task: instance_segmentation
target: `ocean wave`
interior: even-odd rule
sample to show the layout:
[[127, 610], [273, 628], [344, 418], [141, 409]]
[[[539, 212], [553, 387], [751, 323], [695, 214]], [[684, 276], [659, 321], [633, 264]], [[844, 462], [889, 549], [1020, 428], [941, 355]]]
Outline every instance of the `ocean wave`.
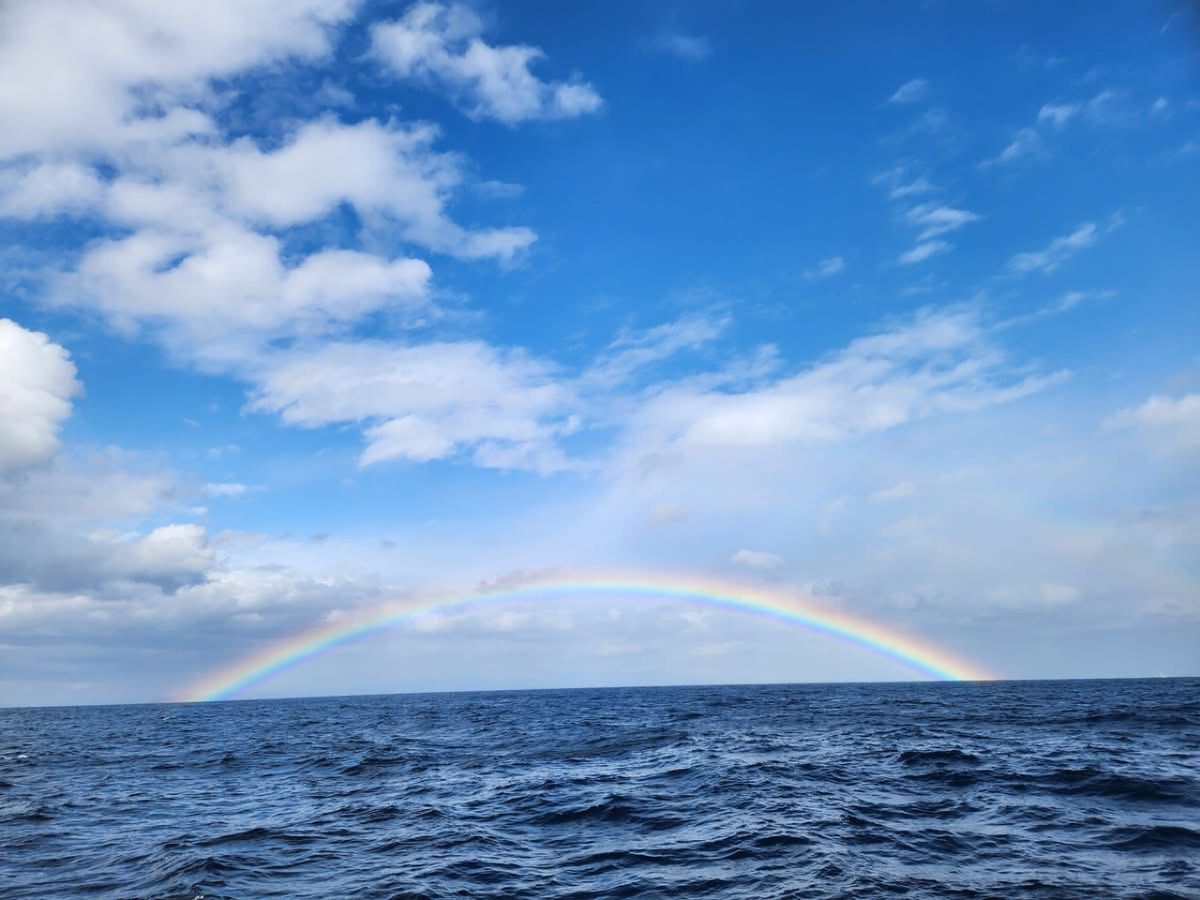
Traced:
[[1193, 815], [1200, 799], [1199, 734], [1191, 684], [1157, 679], [1144, 682], [871, 685], [597, 690], [105, 708], [83, 712], [0, 710], [0, 732], [9, 742], [0, 757], [0, 897], [29, 900], [56, 898], [437, 897], [536, 897], [706, 896], [743, 900], [844, 896], [1200, 897], [1200, 834]]

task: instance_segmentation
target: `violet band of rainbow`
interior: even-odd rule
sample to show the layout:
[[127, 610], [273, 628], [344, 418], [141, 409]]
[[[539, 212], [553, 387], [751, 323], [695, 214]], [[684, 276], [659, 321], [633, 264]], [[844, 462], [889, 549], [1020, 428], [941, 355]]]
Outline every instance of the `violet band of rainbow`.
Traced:
[[671, 600], [769, 617], [870, 650], [927, 678], [942, 680], [992, 680], [999, 676], [929, 641], [839, 609], [828, 608], [796, 595], [716, 578], [636, 573], [589, 572], [550, 576], [512, 587], [400, 602], [359, 610], [279, 640], [206, 675], [180, 693], [178, 699], [187, 702], [227, 699], [275, 675], [348, 643], [379, 633], [421, 614], [450, 611], [503, 601], [554, 600], [602, 596]]

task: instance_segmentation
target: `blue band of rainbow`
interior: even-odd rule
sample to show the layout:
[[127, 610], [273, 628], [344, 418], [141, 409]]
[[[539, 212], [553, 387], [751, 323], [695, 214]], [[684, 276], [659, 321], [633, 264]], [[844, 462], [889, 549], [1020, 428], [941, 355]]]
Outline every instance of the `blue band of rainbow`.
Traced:
[[823, 607], [807, 599], [710, 577], [667, 576], [646, 574], [576, 573], [531, 580], [515, 586], [379, 606], [352, 613], [282, 639], [201, 678], [178, 696], [187, 702], [228, 699], [278, 673], [345, 644], [385, 630], [421, 614], [448, 611], [504, 601], [539, 600], [566, 601], [573, 597], [600, 596], [670, 600], [771, 617], [865, 648], [897, 662], [923, 677], [941, 680], [991, 680], [997, 676], [927, 641], [844, 611]]

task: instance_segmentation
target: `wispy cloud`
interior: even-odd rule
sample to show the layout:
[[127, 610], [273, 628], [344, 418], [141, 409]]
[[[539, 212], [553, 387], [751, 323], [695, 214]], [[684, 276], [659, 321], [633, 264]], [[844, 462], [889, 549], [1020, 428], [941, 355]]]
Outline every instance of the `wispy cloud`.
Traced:
[[666, 31], [648, 40], [646, 44], [649, 49], [668, 55], [687, 62], [700, 62], [709, 58], [713, 51], [710, 40], [705, 36], [688, 34], [677, 31]]
[[983, 161], [980, 166], [987, 168], [992, 166], [1009, 164], [1021, 159], [1043, 152], [1044, 145], [1041, 137], [1035, 129], [1026, 127], [1019, 130], [1010, 142], [999, 154]]
[[245, 495], [249, 490], [246, 484], [235, 482], [213, 482], [205, 485], [204, 492], [207, 496], [223, 498], [236, 498]]
[[911, 166], [901, 163], [885, 171], [876, 174], [872, 179], [872, 183], [886, 188], [889, 200], [897, 200], [917, 196], [935, 191], [937, 187], [924, 175], [914, 175]]
[[1085, 302], [1098, 299], [1107, 299], [1116, 295], [1113, 291], [1076, 291], [1066, 292], [1058, 299], [1027, 313], [1014, 316], [998, 322], [992, 327], [997, 330], [1004, 330], [1028, 325], [1069, 312], [1075, 309]]
[[1041, 107], [1037, 117], [1039, 122], [1048, 122], [1059, 128], [1063, 127], [1072, 118], [1080, 112], [1081, 104], [1046, 104]]
[[903, 265], [909, 265], [922, 262], [952, 249], [953, 245], [945, 240], [931, 240], [919, 244], [899, 256], [898, 262]]
[[970, 223], [980, 220], [981, 216], [968, 210], [934, 204], [921, 204], [908, 210], [905, 216], [907, 221], [920, 229], [917, 240], [922, 242], [941, 235], [955, 231]]
[[746, 549], [742, 549], [735, 552], [731, 558], [731, 562], [738, 565], [761, 570], [770, 570], [778, 568], [783, 562], [781, 558], [775, 554], [769, 552]]
[[1049, 156], [1044, 135], [1048, 131], [1063, 131], [1071, 122], [1083, 122], [1096, 126], [1112, 126], [1131, 125], [1148, 116], [1162, 115], [1167, 109], [1167, 100], [1161, 97], [1151, 105], [1148, 113], [1132, 104], [1127, 93], [1106, 88], [1086, 100], [1046, 103], [1039, 108], [1034, 126], [1020, 128], [1000, 153], [983, 161], [980, 165], [985, 168], [998, 165], [1010, 164], [1027, 157]]
[[1082, 224], [1071, 233], [1055, 239], [1042, 250], [1018, 253], [1009, 260], [1008, 266], [1011, 271], [1020, 274], [1035, 272], [1048, 273], [1053, 272], [1079, 251], [1093, 245], [1098, 237], [1099, 231], [1094, 223], [1088, 222]]
[[829, 442], [889, 428], [936, 413], [979, 409], [1036, 392], [1064, 376], [1024, 374], [1009, 380], [975, 313], [962, 311], [927, 311], [891, 330], [858, 339], [827, 360], [795, 374], [770, 380], [742, 391], [707, 390], [691, 385], [667, 386], [641, 408], [634, 426], [634, 442], [646, 452], [653, 445], [659, 453], [668, 449], [743, 448]]
[[816, 266], [810, 269], [805, 272], [805, 277], [811, 280], [817, 280], [831, 277], [840, 273], [845, 270], [845, 259], [841, 256], [833, 256], [823, 260]]
[[912, 482], [905, 480], [873, 493], [870, 498], [877, 503], [892, 503], [909, 498], [915, 494], [916, 489]]
[[646, 368], [669, 359], [684, 351], [694, 350], [714, 341], [729, 327], [731, 321], [727, 317], [712, 315], [689, 315], [677, 320], [641, 330], [627, 329], [617, 336], [581, 376], [582, 382], [591, 387], [613, 388], [621, 385]]
[[918, 102], [927, 96], [929, 85], [929, 81], [923, 78], [915, 78], [904, 83], [889, 97], [888, 104], [909, 104]]
[[937, 189], [927, 178], [921, 177], [908, 182], [896, 185], [889, 190], [889, 199], [897, 200], [930, 192]]

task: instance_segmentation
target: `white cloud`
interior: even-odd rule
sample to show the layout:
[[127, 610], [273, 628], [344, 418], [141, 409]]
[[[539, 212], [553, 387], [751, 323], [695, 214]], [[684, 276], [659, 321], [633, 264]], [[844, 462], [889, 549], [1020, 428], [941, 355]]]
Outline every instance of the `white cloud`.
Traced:
[[689, 517], [687, 510], [682, 506], [666, 503], [662, 503], [654, 506], [649, 509], [646, 516], [648, 522], [653, 525], [659, 526], [675, 524], [686, 521]]
[[1089, 222], [1081, 225], [1070, 234], [1054, 239], [1044, 250], [1019, 253], [1010, 258], [1008, 266], [1014, 272], [1022, 274], [1035, 271], [1050, 273], [1058, 268], [1077, 252], [1094, 244], [1098, 236], [1098, 229], [1094, 223]]
[[914, 176], [910, 165], [903, 163], [898, 163], [891, 168], [875, 175], [872, 179], [872, 183], [886, 187], [889, 199], [898, 200], [916, 196], [936, 191], [937, 187], [924, 175]]
[[467, 231], [445, 215], [451, 192], [464, 183], [460, 159], [432, 149], [439, 132], [429, 125], [404, 126], [368, 120], [351, 125], [324, 118], [304, 125], [280, 148], [265, 152], [246, 138], [221, 149], [199, 148], [178, 155], [172, 173], [215, 190], [225, 201], [228, 212], [247, 221], [279, 227], [312, 221], [325, 215], [342, 202], [351, 203], [362, 215], [385, 214], [390, 227], [399, 226], [407, 239], [433, 250], [467, 258], [510, 257], [534, 241], [533, 233], [524, 227]]
[[996, 156], [986, 160], [981, 165], [986, 168], [990, 166], [1008, 164], [1031, 155], [1041, 153], [1043, 149], [1043, 142], [1041, 137], [1034, 128], [1022, 128], [1016, 134], [1008, 145]]
[[470, 451], [475, 462], [488, 467], [551, 470], [565, 465], [554, 444], [555, 436], [574, 428], [570, 415], [574, 400], [569, 390], [556, 380], [556, 372], [546, 364], [517, 352], [501, 352], [481, 342], [434, 343], [409, 346], [370, 341], [331, 343], [316, 349], [275, 355], [261, 368], [252, 394], [251, 409], [279, 414], [285, 423], [309, 427], [345, 422], [365, 423], [367, 442], [362, 458], [364, 466], [393, 458], [421, 461], [451, 457]]
[[0, 216], [27, 219], [50, 217], [64, 213], [83, 213], [97, 206], [104, 195], [104, 184], [90, 168], [74, 162], [47, 162], [33, 165], [21, 165], [0, 169]]
[[648, 367], [671, 358], [684, 351], [697, 349], [712, 342], [724, 332], [730, 324], [728, 318], [704, 315], [692, 315], [640, 331], [627, 329], [615, 338], [582, 376], [583, 383], [590, 387], [616, 387]]
[[180, 356], [223, 367], [255, 358], [271, 338], [326, 334], [387, 306], [412, 310], [426, 303], [430, 269], [424, 261], [409, 259], [386, 260], [353, 250], [322, 250], [289, 267], [283, 261], [280, 239], [234, 226], [221, 226], [195, 239], [169, 232], [147, 229], [127, 237], [94, 242], [76, 268], [59, 286], [60, 302], [86, 306], [104, 313], [117, 327], [130, 332], [145, 327], [157, 332]]
[[735, 564], [754, 569], [765, 570], [777, 569], [783, 562], [781, 558], [775, 554], [769, 552], [746, 549], [735, 551], [730, 560]]
[[474, 11], [462, 4], [416, 3], [400, 19], [371, 27], [371, 51], [396, 77], [415, 79], [446, 89], [473, 119], [495, 119], [510, 125], [533, 119], [569, 118], [597, 111], [603, 103], [593, 86], [583, 81], [545, 82], [532, 73], [530, 66], [545, 55], [537, 48], [523, 45], [491, 46], [482, 40], [483, 24]]
[[202, 527], [192, 524], [174, 524], [160, 527], [129, 543], [119, 544], [109, 565], [117, 576], [173, 586], [180, 583], [196, 582], [214, 565], [214, 554], [208, 543], [207, 534]]
[[929, 83], [926, 79], [918, 78], [907, 81], [901, 85], [889, 98], [888, 102], [894, 104], [908, 104], [918, 102], [928, 94]]
[[351, 204], [368, 224], [434, 251], [470, 259], [493, 257], [508, 260], [536, 239], [528, 228], [467, 229], [450, 220], [446, 210], [454, 193], [465, 184], [462, 159], [434, 148], [439, 132], [430, 125], [383, 124], [370, 119], [349, 125], [325, 117], [301, 125], [278, 146], [267, 150], [248, 137], [225, 144], [213, 141], [147, 145], [121, 163], [121, 174], [105, 192], [102, 212], [118, 225], [172, 232], [195, 242], [215, 230], [234, 228], [279, 229], [320, 220], [342, 203]]
[[155, 130], [161, 139], [184, 121], [168, 113], [182, 102], [204, 100], [206, 80], [288, 58], [314, 59], [330, 50], [331, 28], [347, 20], [357, 3], [352, 0], [217, 0], [162, 3], [155, 0], [99, 0], [85, 4], [76, 0], [42, 0], [36, 3], [6, 5], [0, 37], [0, 121], [21, 123], [20, 127], [0, 129], [0, 158], [43, 152], [87, 152], [119, 146]]
[[889, 191], [889, 199], [896, 200], [928, 193], [937, 189], [927, 178], [919, 177], [914, 180], [894, 185]]
[[805, 276], [811, 280], [820, 279], [831, 277], [840, 273], [845, 270], [845, 259], [841, 256], [834, 256], [822, 260], [815, 268], [806, 271]]
[[684, 34], [680, 32], [668, 32], [659, 35], [648, 43], [649, 48], [688, 62], [700, 62], [710, 57], [712, 53], [711, 43], [705, 36]]
[[1112, 125], [1129, 124], [1140, 115], [1129, 107], [1126, 95], [1120, 92], [1109, 89], [1105, 89], [1098, 93], [1084, 104], [1083, 109], [1085, 114], [1093, 124], [1102, 125]]
[[1059, 128], [1063, 127], [1068, 121], [1080, 112], [1081, 104], [1046, 104], [1041, 107], [1038, 114], [1038, 122], [1049, 122]]
[[965, 210], [938, 204], [926, 203], [913, 207], [904, 215], [909, 223], [921, 229], [917, 237], [918, 242], [927, 241], [937, 236], [955, 231], [981, 218], [978, 214]]
[[1079, 589], [1073, 585], [1046, 583], [1038, 584], [1038, 590], [1044, 605], [1051, 608], [1075, 605], [1079, 601], [1081, 593]]
[[940, 414], [976, 410], [1029, 395], [1064, 377], [1060, 374], [1006, 377], [999, 352], [990, 345], [974, 313], [959, 311], [925, 312], [894, 329], [855, 340], [841, 351], [803, 371], [743, 391], [723, 391], [686, 384], [663, 388], [643, 405], [633, 424], [632, 447], [639, 456], [704, 449], [765, 447], [823, 443], [894, 428], [909, 422]]
[[50, 460], [21, 471], [16, 478], [0, 478], [0, 517], [9, 516], [19, 519], [45, 521], [95, 522], [113, 519], [136, 519], [147, 516], [159, 507], [171, 504], [178, 498], [179, 491], [174, 479], [169, 474], [146, 470], [143, 462], [115, 448], [108, 448], [102, 452], [59, 454]]
[[[1141, 110], [1132, 106], [1124, 94], [1107, 88], [1086, 101], [1043, 104], [1038, 111], [1036, 125], [1061, 130], [1074, 121], [1083, 121], [1095, 126], [1132, 125], [1144, 116]], [[1012, 141], [996, 156], [983, 161], [981, 165], [985, 168], [996, 165], [1011, 163], [1028, 156], [1045, 155], [1045, 145], [1043, 139], [1045, 128], [1040, 133], [1037, 127], [1026, 127], [1018, 130]], [[1161, 98], [1161, 104], [1157, 102], [1150, 109], [1151, 116], [1165, 111], [1166, 100]]]
[[1137, 431], [1156, 452], [1167, 454], [1188, 454], [1200, 452], [1200, 392], [1181, 396], [1153, 395], [1137, 407], [1120, 411], [1107, 420], [1110, 427], [1131, 429]]
[[67, 351], [53, 342], [43, 333], [27, 330], [9, 319], [0, 319], [0, 466], [1, 473], [47, 461], [58, 448], [58, 432], [62, 423], [71, 413], [72, 399], [80, 390], [75, 368]]
[[902, 254], [898, 259], [899, 263], [905, 265], [920, 263], [936, 255], [949, 251], [954, 246], [945, 240], [931, 240], [919, 244]]
[[57, 430], [71, 412], [71, 398], [81, 389], [67, 352], [40, 333], [29, 331], [8, 320], [0, 320], [0, 451], [0, 592], [7, 585], [26, 584], [37, 590], [98, 592], [114, 581], [148, 583], [170, 588], [195, 580], [214, 562], [202, 528], [194, 525], [166, 525], [144, 534], [120, 535], [104, 525], [119, 520], [127, 526], [171, 503], [176, 487], [172, 478], [136, 471], [128, 457], [115, 449], [92, 455], [59, 451]]
[[871, 495], [871, 499], [878, 503], [890, 503], [905, 499], [911, 496], [915, 493], [915, 486], [909, 481], [902, 481], [875, 492]]
[[1011, 328], [1024, 326], [1071, 311], [1086, 301], [1097, 299], [1108, 299], [1116, 295], [1111, 291], [1068, 291], [1057, 300], [1039, 307], [1028, 313], [1013, 316], [997, 323], [994, 328], [999, 331]]
[[[330, 53], [335, 27], [345, 23], [356, 4], [339, 0], [220, 0], [207, 4], [112, 0], [85, 5], [51, 0], [10, 13], [0, 43], [0, 75], [18, 58], [29, 67], [0, 83], [0, 117], [25, 123], [20, 135], [0, 135], [0, 155], [21, 155], [0, 168], [0, 215], [25, 219], [65, 215], [87, 218], [104, 229], [64, 271], [49, 273], [41, 301], [96, 312], [122, 334], [156, 339], [179, 362], [244, 380], [256, 396], [266, 396], [284, 359], [278, 349], [300, 345], [318, 355], [324, 341], [343, 340], [379, 312], [399, 331], [434, 316], [430, 263], [393, 248], [399, 241], [460, 258], [511, 261], [537, 238], [525, 227], [468, 228], [451, 219], [448, 211], [457, 193], [477, 179], [462, 156], [437, 149], [438, 130], [432, 125], [365, 119], [349, 125], [328, 116], [285, 126], [281, 135], [232, 138], [211, 114], [222, 102], [209, 80], [294, 58], [309, 61]], [[375, 38], [399, 40], [405, 27], [422, 47], [410, 61], [414, 71], [451, 73], [451, 88], [481, 114], [504, 119], [571, 116], [596, 108], [600, 98], [582, 82], [541, 82], [528, 71], [538, 52], [526, 47], [491, 47], [481, 41], [479, 20], [466, 8], [420, 4], [398, 23], [380, 26]], [[369, 417], [373, 437], [367, 458], [433, 458], [466, 445], [483, 465], [556, 466], [548, 442], [517, 438], [510, 418], [465, 399], [434, 429], [398, 414]], [[288, 230], [328, 220], [344, 204], [358, 213], [363, 250], [331, 247], [298, 253]], [[516, 355], [479, 344], [479, 354], [512, 360]], [[406, 341], [394, 351], [408, 359], [421, 349]], [[36, 74], [39, 91], [19, 89]], [[45, 108], [21, 107], [34, 94]], [[430, 364], [425, 364], [425, 380], [437, 380]]]
[[830, 534], [838, 518], [845, 510], [850, 502], [848, 497], [842, 496], [826, 502], [821, 508], [816, 521], [818, 532], [822, 534]]
[[242, 496], [247, 493], [248, 489], [246, 485], [238, 482], [215, 482], [204, 485], [204, 493], [211, 497], [216, 497], [233, 498]]

